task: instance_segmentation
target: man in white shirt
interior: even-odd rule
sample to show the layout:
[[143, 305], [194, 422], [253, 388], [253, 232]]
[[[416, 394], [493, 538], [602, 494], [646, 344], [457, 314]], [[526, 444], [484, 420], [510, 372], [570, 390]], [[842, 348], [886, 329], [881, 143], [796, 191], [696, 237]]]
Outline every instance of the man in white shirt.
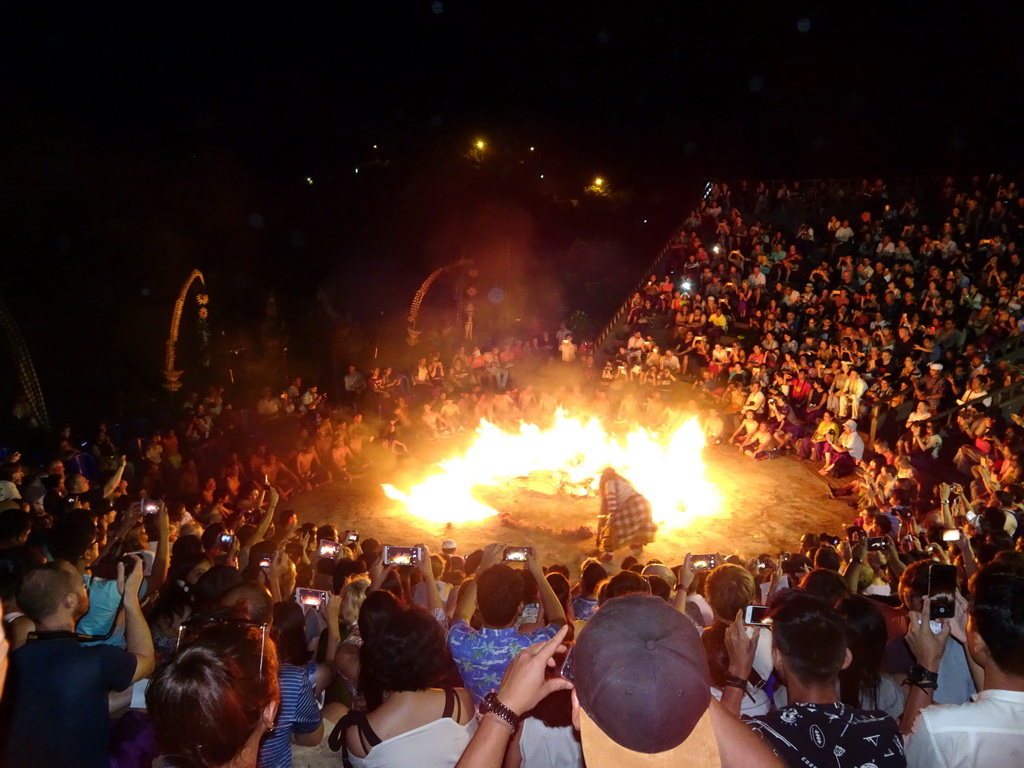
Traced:
[[842, 226], [837, 229], [835, 233], [835, 237], [837, 241], [844, 244], [849, 242], [854, 237], [854, 233], [850, 225], [848, 220], [843, 220]]
[[[942, 621], [939, 634], [932, 633], [927, 616], [928, 602], [921, 612], [910, 612], [911, 627], [907, 640], [920, 664], [911, 673], [912, 686], [901, 726], [906, 736], [906, 755], [909, 768], [934, 768], [1012, 766], [1024, 764], [1024, 577], [998, 572], [990, 565], [978, 573], [972, 582], [973, 599], [969, 611], [959, 597], [955, 619]], [[930, 705], [939, 663], [950, 634], [965, 644], [971, 654], [972, 672], [979, 673], [984, 682], [983, 690], [966, 703], [958, 705]]]
[[638, 364], [640, 362], [644, 349], [644, 340], [640, 331], [636, 331], [627, 341], [627, 356], [630, 362]]
[[765, 409], [765, 398], [764, 394], [761, 390], [761, 384], [755, 381], [751, 386], [751, 390], [742, 409], [743, 414], [751, 414], [755, 416], [759, 416], [763, 414]]
[[844, 423], [843, 432], [835, 443], [827, 442], [824, 450], [825, 454], [825, 463], [819, 473], [823, 475], [834, 474], [838, 477], [842, 477], [852, 472], [857, 462], [863, 459], [865, 448], [864, 442], [857, 431], [857, 422], [851, 419]]

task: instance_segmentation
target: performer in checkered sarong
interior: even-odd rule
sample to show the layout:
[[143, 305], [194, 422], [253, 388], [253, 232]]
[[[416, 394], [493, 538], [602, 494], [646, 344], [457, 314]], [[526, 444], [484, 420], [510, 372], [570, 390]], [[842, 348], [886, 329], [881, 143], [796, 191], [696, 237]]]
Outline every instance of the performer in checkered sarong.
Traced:
[[599, 519], [598, 547], [606, 554], [610, 554], [620, 547], [631, 544], [645, 545], [654, 541], [657, 528], [652, 519], [651, 503], [627, 481], [610, 468], [606, 468], [602, 474], [599, 485], [602, 503]]

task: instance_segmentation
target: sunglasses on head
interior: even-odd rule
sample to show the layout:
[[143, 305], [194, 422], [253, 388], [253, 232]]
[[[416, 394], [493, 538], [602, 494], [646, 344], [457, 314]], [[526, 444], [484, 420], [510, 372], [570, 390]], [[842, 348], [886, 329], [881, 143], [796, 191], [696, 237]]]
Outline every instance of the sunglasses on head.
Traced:
[[263, 664], [268, 628], [268, 623], [260, 623], [244, 619], [230, 618], [207, 617], [187, 620], [180, 625], [175, 650], [176, 655], [193, 643], [201, 636], [204, 631], [219, 626], [241, 628], [255, 628], [261, 630], [261, 638], [259, 676], [262, 680]]

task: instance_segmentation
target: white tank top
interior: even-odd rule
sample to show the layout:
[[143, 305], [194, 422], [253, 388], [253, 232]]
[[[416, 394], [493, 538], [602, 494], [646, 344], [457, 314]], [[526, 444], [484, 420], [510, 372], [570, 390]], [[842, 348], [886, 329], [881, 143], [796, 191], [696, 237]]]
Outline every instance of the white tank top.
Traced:
[[412, 765], [421, 768], [453, 768], [465, 750], [476, 728], [476, 718], [471, 718], [468, 724], [462, 725], [451, 718], [441, 718], [418, 728], [386, 740], [372, 747], [367, 756], [361, 758], [355, 755], [349, 755], [353, 768], [407, 768]]

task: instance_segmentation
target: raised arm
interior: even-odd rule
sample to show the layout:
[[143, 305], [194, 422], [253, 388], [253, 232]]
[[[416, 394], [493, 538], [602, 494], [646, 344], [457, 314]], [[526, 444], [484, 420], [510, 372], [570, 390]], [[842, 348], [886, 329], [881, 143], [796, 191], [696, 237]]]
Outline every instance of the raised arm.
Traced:
[[126, 456], [122, 455], [119, 460], [117, 468], [111, 477], [104, 485], [103, 492], [103, 496], [106, 500], [111, 497], [120, 485], [127, 462]]
[[558, 627], [566, 626], [567, 620], [564, 608], [547, 581], [540, 563], [531, 549], [527, 556], [527, 566], [537, 582], [540, 601], [548, 624], [552, 624]]
[[152, 566], [151, 573], [148, 583], [148, 593], [155, 593], [166, 582], [168, 574], [170, 546], [169, 537], [169, 522], [166, 504], [161, 502], [159, 510], [155, 513], [158, 531], [158, 537], [157, 548]]
[[445, 612], [445, 607], [441, 599], [437, 588], [437, 584], [433, 572], [429, 550], [426, 545], [420, 543], [421, 553], [421, 559], [419, 565], [420, 571], [423, 577], [426, 594], [427, 605], [429, 610], [435, 614]]
[[[497, 693], [498, 700], [518, 716], [530, 710], [551, 693], [571, 688], [572, 684], [560, 677], [545, 679], [545, 673], [555, 653], [566, 650], [562, 643], [568, 630], [563, 625], [552, 639], [532, 645], [518, 654], [508, 666]], [[488, 713], [481, 721], [472, 739], [455, 768], [497, 768], [501, 766], [506, 749], [514, 731], [511, 725], [493, 713]]]
[[131, 573], [126, 577], [124, 572], [125, 568], [123, 563], [118, 564], [117, 586], [123, 597], [123, 607], [125, 619], [125, 632], [126, 650], [136, 657], [136, 668], [132, 679], [133, 683], [150, 676], [155, 668], [155, 652], [151, 633], [142, 611], [139, 600], [139, 593], [143, 577], [143, 564], [141, 558], [131, 554], [130, 559], [132, 563]]

